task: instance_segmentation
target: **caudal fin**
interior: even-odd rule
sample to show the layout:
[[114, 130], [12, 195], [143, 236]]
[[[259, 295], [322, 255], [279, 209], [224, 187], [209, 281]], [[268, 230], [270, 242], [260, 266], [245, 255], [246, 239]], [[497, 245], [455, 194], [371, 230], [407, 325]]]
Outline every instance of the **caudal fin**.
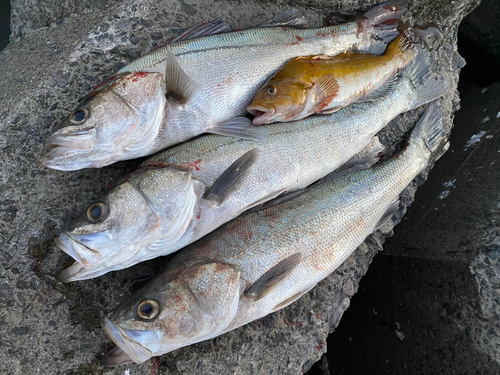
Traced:
[[430, 69], [430, 61], [426, 53], [420, 50], [416, 57], [402, 71], [403, 76], [410, 80], [414, 91], [413, 99], [410, 110], [432, 101], [440, 97], [448, 90], [449, 86], [442, 76], [432, 72]]
[[437, 102], [433, 102], [429, 106], [425, 113], [421, 117], [417, 123], [411, 135], [409, 142], [410, 146], [420, 146], [418, 147], [429, 152], [429, 164], [434, 162], [442, 156], [449, 147], [448, 137], [450, 132], [443, 124], [442, 118], [443, 116], [442, 111]]
[[400, 61], [399, 68], [403, 68], [413, 60], [417, 55], [418, 51], [414, 44], [409, 40], [406, 31], [399, 35], [396, 39], [389, 44], [386, 51], [386, 55], [392, 59], [398, 59], [395, 61]]

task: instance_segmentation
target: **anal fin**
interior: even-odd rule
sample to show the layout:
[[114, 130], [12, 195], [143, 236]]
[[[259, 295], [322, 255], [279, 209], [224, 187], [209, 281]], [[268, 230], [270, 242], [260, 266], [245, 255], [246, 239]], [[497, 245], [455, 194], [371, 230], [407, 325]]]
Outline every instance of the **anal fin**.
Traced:
[[167, 54], [166, 63], [165, 79], [166, 87], [166, 94], [167, 100], [175, 103], [183, 107], [195, 94], [201, 90], [201, 85], [190, 78], [181, 68], [173, 52], [169, 50]]
[[245, 291], [245, 295], [256, 300], [263, 298], [273, 290], [281, 280], [285, 279], [294, 269], [300, 262], [302, 258], [302, 253], [296, 253], [278, 263], [259, 278], [250, 288]]
[[399, 210], [399, 202], [400, 204], [399, 197], [394, 201], [391, 204], [385, 213], [384, 213], [375, 226], [373, 232], [382, 228], [386, 225], [385, 224], [389, 222], [394, 214]]
[[206, 194], [205, 199], [209, 200], [213, 200], [219, 205], [238, 187], [242, 180], [247, 174], [257, 159], [258, 155], [258, 149], [252, 149], [239, 158], [224, 171]]

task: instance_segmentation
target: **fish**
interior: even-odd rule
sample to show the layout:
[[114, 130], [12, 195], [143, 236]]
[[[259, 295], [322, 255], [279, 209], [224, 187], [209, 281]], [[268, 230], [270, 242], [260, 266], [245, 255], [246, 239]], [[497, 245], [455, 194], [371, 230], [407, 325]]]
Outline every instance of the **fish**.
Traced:
[[430, 61], [424, 53], [391, 79], [381, 88], [377, 99], [352, 105], [330, 115], [310, 117], [293, 123], [265, 125], [256, 127], [265, 141], [259, 142], [215, 135], [205, 135], [167, 150], [149, 159], [136, 171], [129, 174], [102, 194], [76, 218], [55, 241], [59, 248], [71, 256], [77, 262], [60, 272], [59, 280], [68, 282], [93, 278], [109, 272], [126, 268], [143, 261], [172, 253], [194, 242], [240, 214], [280, 195], [302, 189], [340, 167], [370, 144], [374, 136], [390, 121], [401, 113], [440, 97], [448, 88], [443, 78], [429, 70]]
[[313, 114], [321, 114], [332, 113], [344, 107], [364, 98], [383, 84], [396, 70], [404, 67], [414, 59], [418, 52], [404, 31], [393, 41], [388, 46], [384, 55], [379, 55], [367, 53], [358, 53], [350, 51], [333, 56], [321, 55], [300, 56], [290, 60], [282, 69], [267, 81], [257, 93], [253, 101], [247, 108], [248, 112], [255, 116], [252, 122], [256, 125], [267, 124], [277, 122], [288, 122], [302, 119]]
[[64, 171], [102, 167], [118, 161], [136, 158], [153, 154], [206, 132], [255, 140], [255, 131], [249, 119], [243, 117], [254, 95], [271, 74], [275, 73], [291, 58], [302, 55], [317, 54], [336, 54], [353, 48], [369, 51], [383, 43], [382, 39], [394, 34], [396, 22], [405, 9], [405, 1], [399, 1], [380, 4], [369, 10], [361, 17], [341, 25], [316, 28], [304, 28], [307, 24], [297, 11], [286, 12], [255, 28], [229, 32], [230, 26], [221, 19], [208, 24], [201, 24], [173, 39], [167, 45], [152, 51], [121, 69], [92, 91], [71, 114], [54, 128], [54, 132], [44, 142], [48, 151], [39, 161], [46, 167]]
[[177, 254], [163, 271], [142, 288], [102, 317], [101, 326], [109, 337], [117, 346], [103, 358], [102, 364], [110, 366], [133, 362], [140, 364], [154, 356], [159, 356], [183, 347], [218, 336], [286, 307], [305, 294], [342, 264], [369, 235], [386, 224], [399, 209], [399, 196], [408, 184], [447, 150], [449, 130], [442, 122], [442, 113], [438, 103], [433, 103], [419, 120], [409, 139], [409, 143], [402, 153], [370, 168], [328, 180], [283, 203], [240, 217], [222, 229]]

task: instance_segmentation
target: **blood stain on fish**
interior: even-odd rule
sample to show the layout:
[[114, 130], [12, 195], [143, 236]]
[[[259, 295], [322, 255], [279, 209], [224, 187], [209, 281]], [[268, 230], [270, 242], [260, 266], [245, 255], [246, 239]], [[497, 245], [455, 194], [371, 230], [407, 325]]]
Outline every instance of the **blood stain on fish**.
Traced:
[[304, 39], [299, 36], [296, 36], [297, 41], [293, 42], [292, 45], [300, 45], [300, 42]]

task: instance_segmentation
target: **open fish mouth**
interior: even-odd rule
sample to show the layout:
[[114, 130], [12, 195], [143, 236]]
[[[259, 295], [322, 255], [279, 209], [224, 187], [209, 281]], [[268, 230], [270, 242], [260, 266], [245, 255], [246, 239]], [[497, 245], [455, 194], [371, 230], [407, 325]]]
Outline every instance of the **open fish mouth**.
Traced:
[[44, 166], [53, 169], [67, 171], [96, 166], [100, 167], [102, 163], [94, 161], [90, 159], [94, 135], [92, 131], [82, 131], [66, 135], [62, 134], [56, 134], [49, 137], [45, 142], [45, 146], [48, 151], [39, 161]]
[[272, 109], [266, 108], [262, 106], [251, 106], [247, 108], [247, 109], [249, 113], [255, 116], [253, 120], [253, 124], [257, 125], [266, 124], [274, 114], [276, 112]]
[[107, 356], [102, 360], [109, 366], [114, 366], [122, 363], [127, 359], [121, 351], [122, 351], [132, 360], [138, 364], [142, 363], [152, 357], [154, 353], [143, 345], [154, 344], [160, 339], [156, 331], [134, 331], [124, 330], [117, 326], [105, 315], [101, 320], [101, 326], [110, 338], [121, 350], [113, 350], [107, 353]]
[[[84, 268], [88, 268], [102, 259], [103, 255], [98, 251], [91, 248], [74, 238], [70, 235], [63, 232], [60, 236], [55, 239], [56, 245], [63, 251], [70, 256]], [[91, 236], [94, 237], [98, 235], [102, 235], [102, 233], [98, 233]]]

